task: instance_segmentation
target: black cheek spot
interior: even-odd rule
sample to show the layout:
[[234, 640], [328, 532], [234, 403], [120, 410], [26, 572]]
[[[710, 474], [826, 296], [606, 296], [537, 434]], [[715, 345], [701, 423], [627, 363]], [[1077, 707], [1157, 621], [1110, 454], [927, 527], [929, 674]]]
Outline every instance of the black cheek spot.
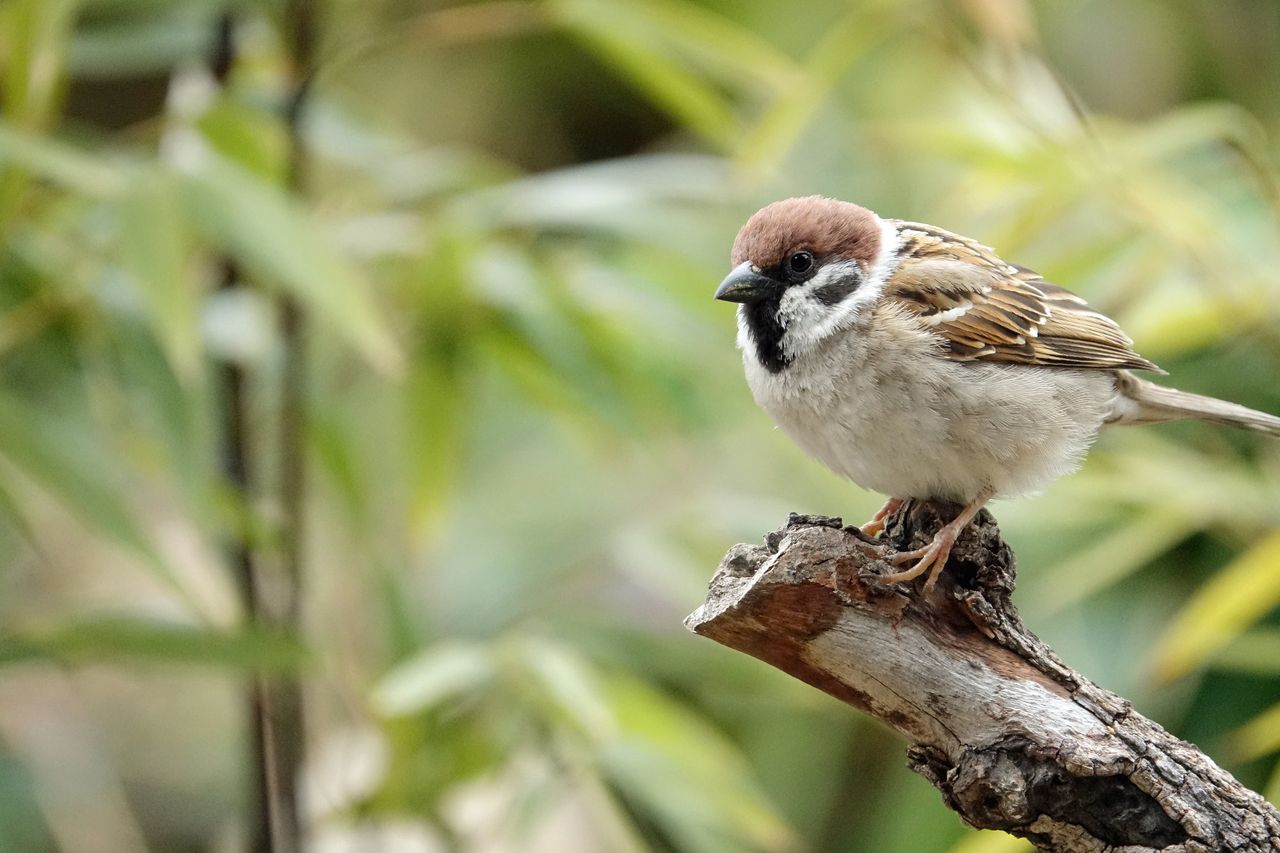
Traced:
[[845, 280], [824, 285], [814, 290], [814, 297], [825, 306], [833, 306], [842, 302], [859, 287], [857, 281]]

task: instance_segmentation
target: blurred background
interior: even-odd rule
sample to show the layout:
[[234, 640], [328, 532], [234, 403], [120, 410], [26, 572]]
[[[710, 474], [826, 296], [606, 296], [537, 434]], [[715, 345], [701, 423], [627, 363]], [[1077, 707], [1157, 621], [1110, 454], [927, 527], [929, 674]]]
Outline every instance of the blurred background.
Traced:
[[[881, 0], [795, 4], [764, 0], [279, 0], [2, 0], [0, 25], [0, 851], [263, 851], [263, 760], [287, 798], [296, 766], [298, 814], [277, 802], [282, 851], [296, 819], [314, 851], [988, 852], [1029, 850], [1014, 838], [969, 830], [906, 768], [900, 738], [828, 697], [682, 629], [725, 548], [779, 526], [790, 509], [865, 520], [881, 502], [805, 459], [750, 401], [735, 348], [733, 307], [712, 301], [737, 227], [770, 199], [819, 192], [969, 234], [1082, 294], [1117, 319], [1178, 386], [1280, 413], [1280, 6], [1273, 1]], [[1019, 607], [1064, 658], [1280, 802], [1280, 444], [1198, 423], [1107, 432], [1082, 472], [1037, 497], [993, 506], [1020, 559]], [[255, 702], [278, 724], [264, 741]]]

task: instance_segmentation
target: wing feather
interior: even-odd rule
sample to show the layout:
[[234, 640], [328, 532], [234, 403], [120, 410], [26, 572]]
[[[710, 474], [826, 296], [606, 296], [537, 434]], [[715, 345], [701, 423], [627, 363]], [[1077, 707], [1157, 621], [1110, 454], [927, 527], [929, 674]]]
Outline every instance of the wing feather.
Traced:
[[1046, 366], [1091, 369], [1138, 369], [1160, 371], [1157, 366], [1134, 351], [1132, 341], [1113, 320], [1091, 308], [1083, 298], [1038, 276], [1033, 270], [1003, 262], [989, 247], [933, 226], [900, 222], [900, 263], [887, 285], [885, 296], [896, 300], [943, 342], [945, 356], [955, 361], [997, 361]]

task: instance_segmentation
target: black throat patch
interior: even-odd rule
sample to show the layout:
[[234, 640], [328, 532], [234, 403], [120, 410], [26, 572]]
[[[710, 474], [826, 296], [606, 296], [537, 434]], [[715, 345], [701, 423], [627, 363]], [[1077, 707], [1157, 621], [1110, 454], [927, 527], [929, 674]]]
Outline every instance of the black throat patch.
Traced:
[[777, 318], [780, 305], [780, 296], [747, 304], [743, 306], [745, 320], [749, 335], [755, 347], [758, 359], [763, 366], [772, 373], [780, 373], [792, 360], [783, 353], [782, 338], [785, 330]]

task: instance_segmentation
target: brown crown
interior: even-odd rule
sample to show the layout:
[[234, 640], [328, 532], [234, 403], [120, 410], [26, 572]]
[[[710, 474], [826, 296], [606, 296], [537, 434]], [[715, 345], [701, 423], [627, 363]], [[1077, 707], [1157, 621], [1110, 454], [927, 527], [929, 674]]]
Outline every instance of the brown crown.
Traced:
[[878, 254], [881, 235], [878, 219], [870, 210], [851, 203], [818, 196], [781, 200], [762, 208], [750, 218], [740, 231], [733, 246], [732, 266], [748, 261], [762, 269], [774, 268], [796, 251], [810, 251], [821, 262], [834, 258], [859, 260], [867, 268]]

